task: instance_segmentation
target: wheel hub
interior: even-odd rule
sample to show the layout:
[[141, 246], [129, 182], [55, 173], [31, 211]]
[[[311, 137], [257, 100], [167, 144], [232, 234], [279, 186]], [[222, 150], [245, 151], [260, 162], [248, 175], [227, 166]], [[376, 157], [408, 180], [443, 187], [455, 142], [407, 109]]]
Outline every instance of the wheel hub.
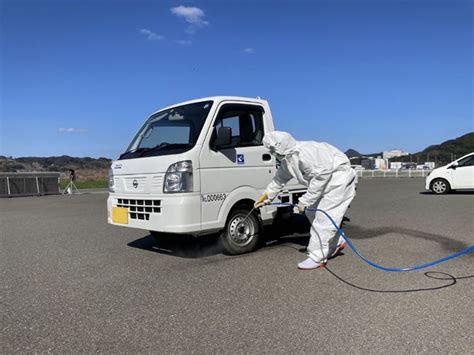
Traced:
[[240, 246], [244, 246], [250, 243], [253, 237], [254, 233], [254, 229], [253, 225], [249, 219], [245, 220], [243, 216], [236, 216], [231, 222], [229, 226], [229, 234], [232, 241]]
[[446, 189], [446, 188], [445, 184], [441, 181], [437, 181], [433, 184], [433, 188], [435, 191], [436, 192], [440, 193], [445, 191]]

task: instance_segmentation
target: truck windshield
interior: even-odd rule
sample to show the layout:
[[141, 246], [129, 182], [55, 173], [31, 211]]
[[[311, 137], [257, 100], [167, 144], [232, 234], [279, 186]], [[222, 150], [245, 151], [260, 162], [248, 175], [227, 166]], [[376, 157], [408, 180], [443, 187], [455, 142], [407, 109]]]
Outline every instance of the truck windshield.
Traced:
[[152, 156], [174, 154], [179, 154], [192, 148], [195, 144], [198, 138], [208, 114], [212, 106], [213, 101], [205, 101], [171, 108], [157, 113], [150, 117], [140, 130], [124, 153], [120, 155], [119, 159], [130, 159], [148, 156]]

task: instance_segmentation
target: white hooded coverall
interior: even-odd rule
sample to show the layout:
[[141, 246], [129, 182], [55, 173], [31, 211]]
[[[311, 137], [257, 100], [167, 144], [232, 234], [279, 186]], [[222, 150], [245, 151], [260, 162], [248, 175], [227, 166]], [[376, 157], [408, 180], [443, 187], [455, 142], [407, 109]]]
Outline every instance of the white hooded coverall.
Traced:
[[[301, 184], [307, 187], [307, 191], [298, 201], [307, 208], [324, 210], [332, 217], [336, 224], [340, 225], [344, 215], [355, 195], [356, 173], [350, 166], [350, 162], [346, 155], [329, 144], [310, 141], [296, 141], [289, 133], [276, 131], [266, 134], [263, 140], [263, 144], [271, 153], [283, 158], [275, 176], [266, 189], [270, 200], [274, 199], [290, 179], [294, 178]], [[306, 215], [311, 223], [310, 240], [307, 250], [310, 258], [319, 263], [324, 263], [335, 252], [337, 247], [344, 242], [342, 237], [336, 238], [336, 230], [331, 222], [323, 213], [305, 210]]]

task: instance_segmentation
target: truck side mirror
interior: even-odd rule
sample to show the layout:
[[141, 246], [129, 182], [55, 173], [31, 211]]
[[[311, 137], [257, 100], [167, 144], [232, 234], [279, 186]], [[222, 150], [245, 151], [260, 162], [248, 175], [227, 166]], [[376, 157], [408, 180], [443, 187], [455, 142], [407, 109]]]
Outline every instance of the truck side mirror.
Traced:
[[214, 145], [216, 148], [220, 148], [231, 145], [232, 141], [232, 131], [230, 127], [220, 127], [217, 132], [217, 136], [215, 140]]

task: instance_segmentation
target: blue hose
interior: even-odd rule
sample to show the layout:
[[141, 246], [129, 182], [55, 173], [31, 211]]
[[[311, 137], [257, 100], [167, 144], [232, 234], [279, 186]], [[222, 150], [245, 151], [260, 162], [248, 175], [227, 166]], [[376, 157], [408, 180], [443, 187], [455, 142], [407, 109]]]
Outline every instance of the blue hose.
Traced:
[[[415, 265], [410, 267], [399, 268], [395, 268], [385, 267], [374, 262], [370, 260], [359, 252], [359, 251], [352, 241], [347, 237], [342, 229], [335, 222], [332, 218], [326, 211], [319, 209], [314, 209], [308, 208], [305, 210], [311, 211], [320, 212], [324, 214], [331, 222], [336, 229], [338, 234], [345, 240], [354, 253], [366, 263], [371, 266], [377, 269], [387, 272], [404, 272], [420, 270], [434, 266], [459, 257], [467, 254], [474, 251], [474, 245], [470, 246], [463, 250], [443, 258], [438, 259], [434, 261], [419, 265]], [[272, 205], [296, 206], [296, 205], [285, 203], [272, 203]]]

